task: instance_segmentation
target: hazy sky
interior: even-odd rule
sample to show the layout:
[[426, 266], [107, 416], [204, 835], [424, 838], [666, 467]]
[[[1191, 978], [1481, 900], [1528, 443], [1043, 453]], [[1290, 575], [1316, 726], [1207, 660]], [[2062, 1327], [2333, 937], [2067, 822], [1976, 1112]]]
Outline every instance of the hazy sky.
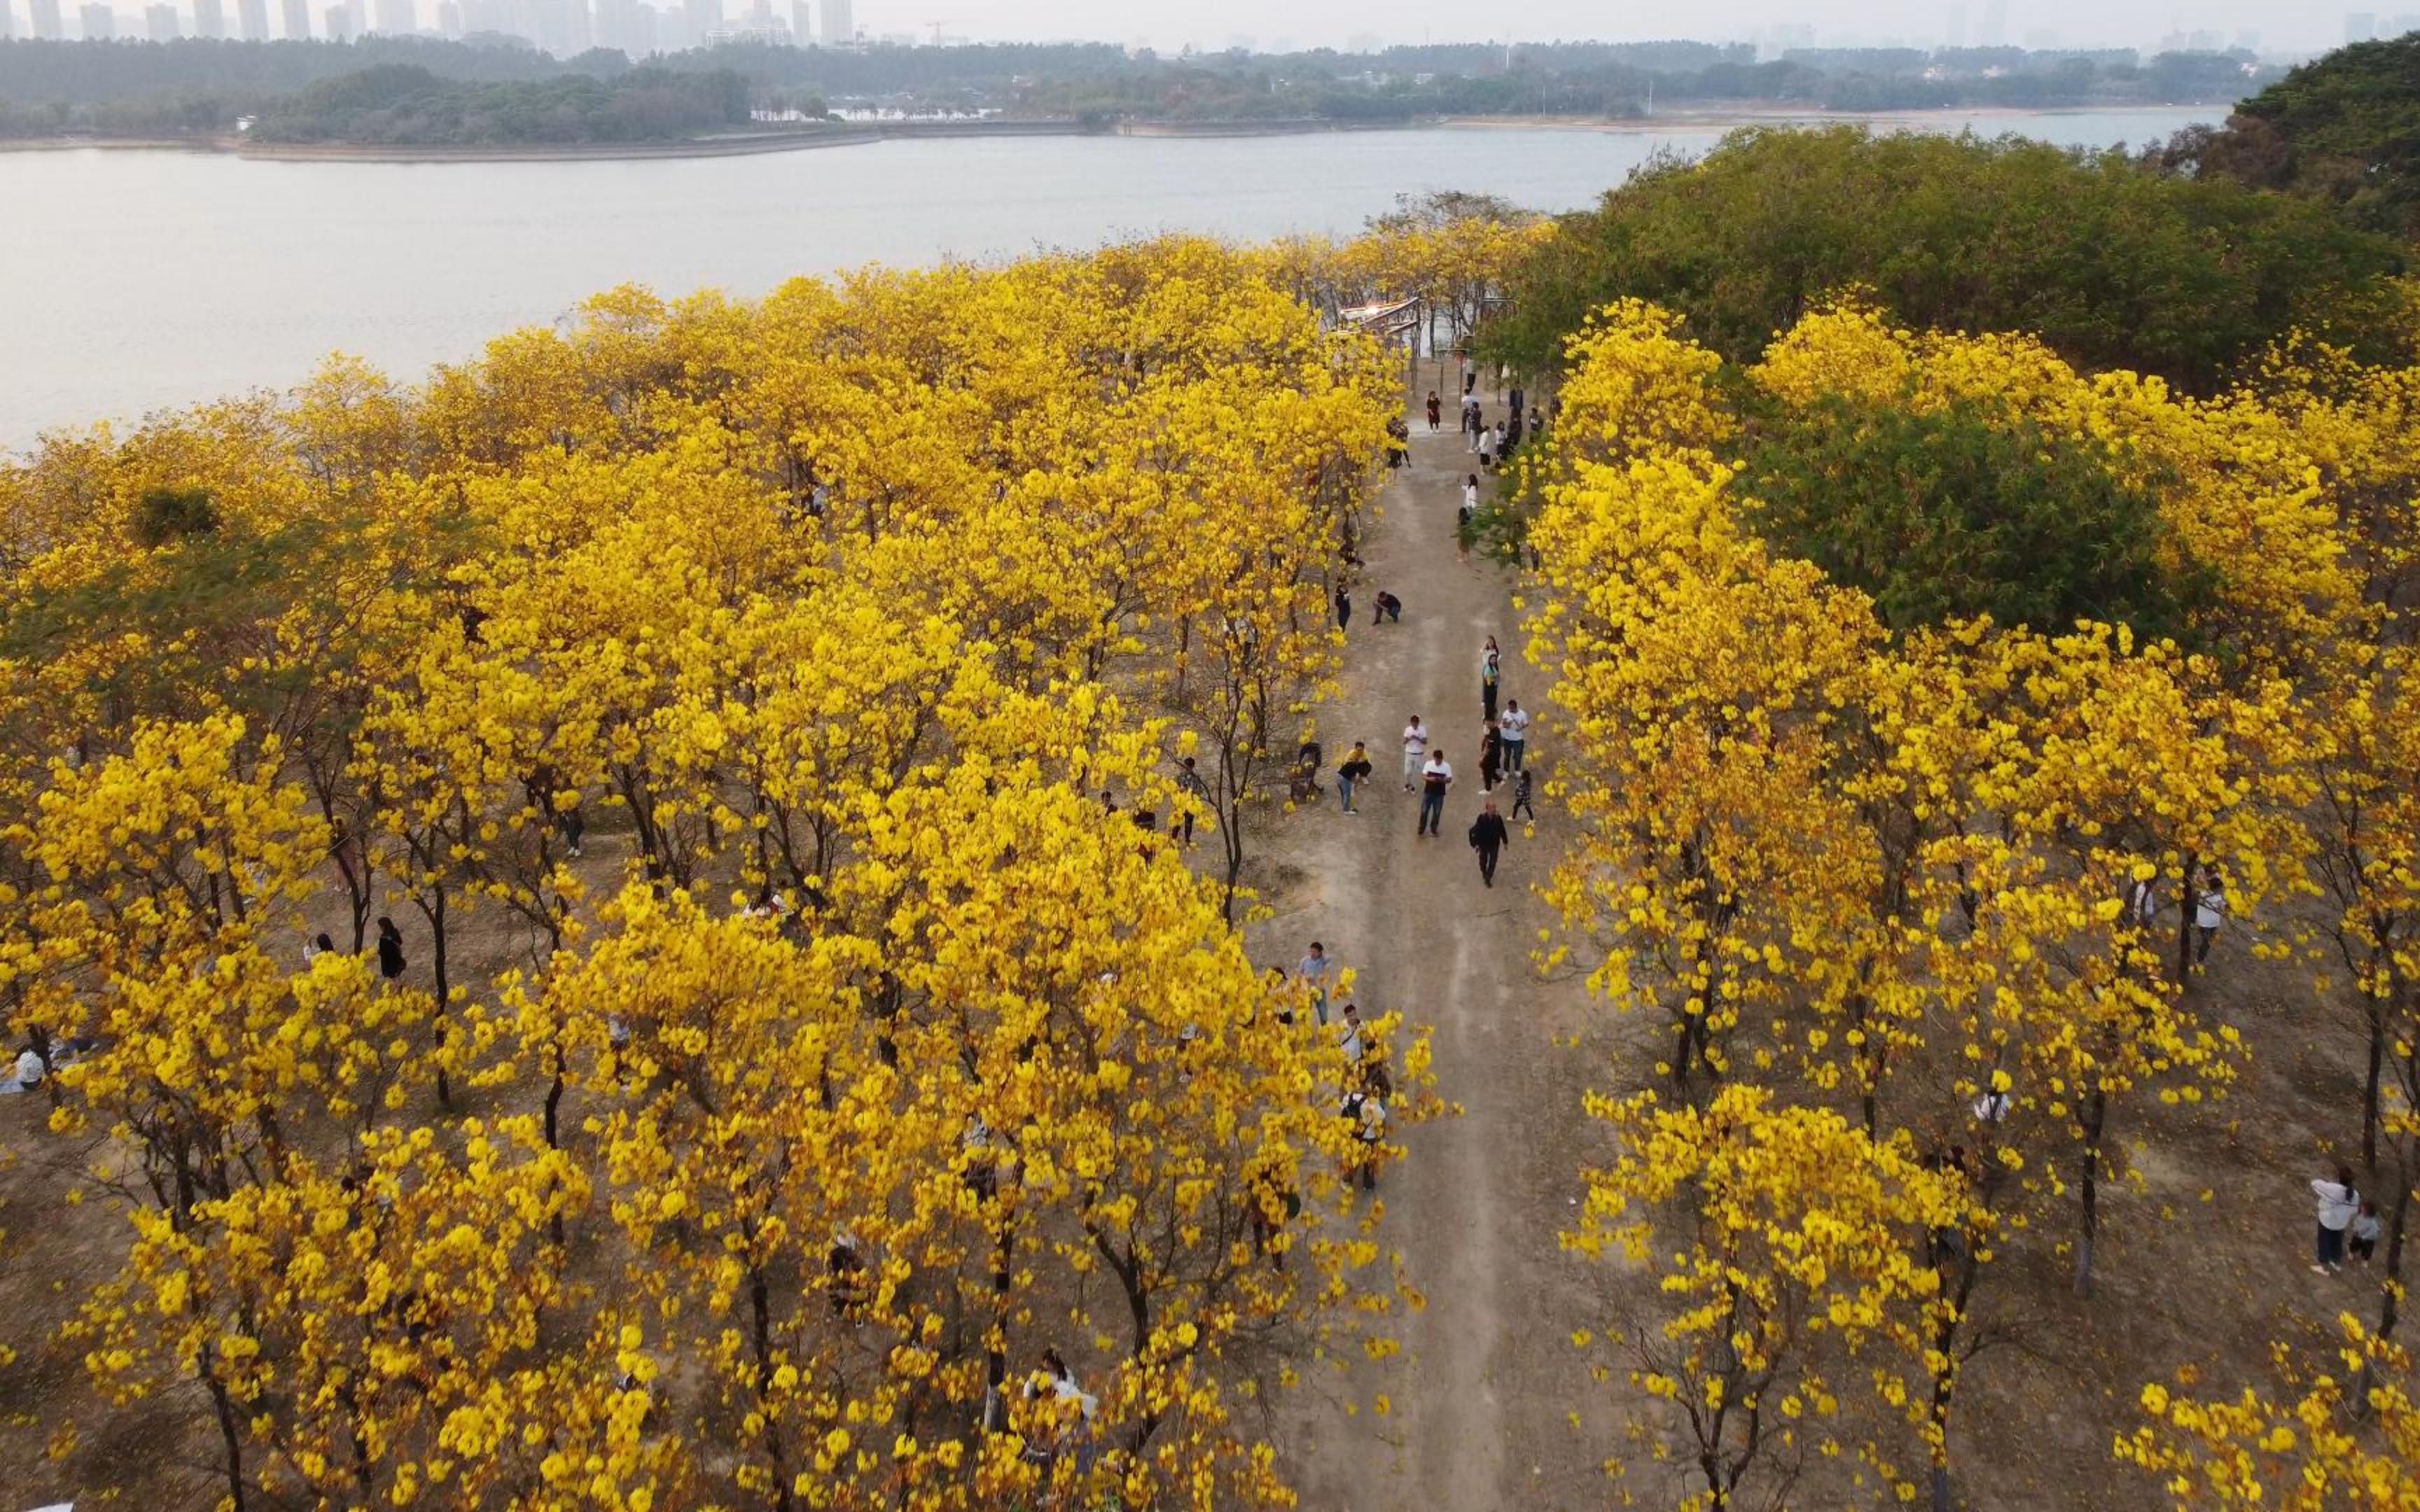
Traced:
[[[1994, 0], [1701, 0], [1683, 6], [1607, 3], [1604, 0], [1523, 0], [1513, 5], [1480, 5], [1453, 0], [855, 0], [855, 21], [868, 32], [930, 35], [936, 21], [950, 34], [979, 39], [1092, 39], [1219, 48], [1246, 39], [1260, 47], [1339, 45], [1368, 36], [1386, 41], [1584, 39], [1627, 40], [1679, 36], [1711, 40], [1753, 39], [1777, 24], [1812, 24], [1819, 43], [1898, 42], [1936, 46], [1947, 38], [1961, 11], [1965, 39], [1975, 40]], [[2037, 31], [2056, 34], [2056, 45], [2154, 46], [2171, 31], [2216, 30], [2231, 44], [2239, 33], [2254, 32], [2262, 50], [2317, 50], [2345, 39], [2345, 0], [2005, 0], [2004, 39], [2021, 46]], [[2352, 0], [2376, 13], [2382, 31], [2398, 7], [2420, 13], [2420, 0]]]

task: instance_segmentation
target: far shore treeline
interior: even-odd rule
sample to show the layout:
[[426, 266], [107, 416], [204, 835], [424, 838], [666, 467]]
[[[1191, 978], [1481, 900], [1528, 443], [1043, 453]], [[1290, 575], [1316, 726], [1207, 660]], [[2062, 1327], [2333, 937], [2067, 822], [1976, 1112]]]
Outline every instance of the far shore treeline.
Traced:
[[239, 117], [276, 114], [311, 85], [396, 64], [459, 83], [535, 84], [581, 78], [610, 85], [639, 65], [685, 75], [730, 70], [744, 79], [752, 106], [787, 111], [812, 100], [915, 112], [976, 112], [1105, 126], [1123, 120], [1397, 123], [1452, 115], [1625, 119], [1673, 111], [1781, 107], [1863, 111], [1951, 108], [2058, 108], [2229, 103], [2283, 73], [2246, 52], [2029, 51], [2011, 47], [1948, 49], [1802, 49], [1761, 62], [1751, 45], [1688, 42], [1404, 46], [1373, 53], [1158, 54], [1104, 44], [1001, 44], [836, 50], [744, 41], [639, 59], [602, 47], [560, 60], [511, 38], [481, 33], [462, 40], [374, 36], [352, 41], [0, 41], [0, 135], [209, 136], [232, 131]]
[[258, 141], [288, 143], [408, 144], [572, 143], [657, 141], [742, 126], [751, 120], [746, 81], [728, 69], [687, 74], [656, 68], [635, 69], [604, 82], [582, 74], [537, 82], [469, 82], [442, 79], [414, 65], [385, 65], [308, 86], [261, 116], [248, 133]]

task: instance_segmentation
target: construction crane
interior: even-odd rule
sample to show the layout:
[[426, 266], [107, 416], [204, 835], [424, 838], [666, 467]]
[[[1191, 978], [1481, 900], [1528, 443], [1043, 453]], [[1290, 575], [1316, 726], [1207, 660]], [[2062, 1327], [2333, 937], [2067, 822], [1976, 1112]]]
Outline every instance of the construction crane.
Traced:
[[932, 29], [932, 37], [931, 45], [938, 47], [942, 45], [943, 37], [942, 28], [954, 22], [943, 20], [934, 20], [924, 23]]

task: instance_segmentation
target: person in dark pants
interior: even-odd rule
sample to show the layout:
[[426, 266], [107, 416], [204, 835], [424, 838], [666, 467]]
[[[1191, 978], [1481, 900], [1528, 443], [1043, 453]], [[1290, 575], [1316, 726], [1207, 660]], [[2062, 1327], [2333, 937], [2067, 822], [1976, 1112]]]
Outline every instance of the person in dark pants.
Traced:
[[1532, 805], [1533, 778], [1529, 770], [1524, 767], [1518, 774], [1511, 814], [1517, 817], [1525, 813], [1533, 823], [1537, 818]]
[[405, 969], [406, 962], [400, 932], [391, 918], [382, 915], [378, 921], [377, 955], [382, 979], [391, 981], [400, 977]]
[[1368, 760], [1365, 742], [1357, 741], [1338, 770], [1338, 785], [1344, 814], [1358, 814], [1353, 799], [1357, 789], [1372, 776], [1373, 764]]
[[1491, 720], [1483, 729], [1480, 768], [1482, 783], [1482, 793], [1490, 793], [1502, 778], [1502, 746], [1497, 725]]
[[1433, 837], [1438, 833], [1444, 801], [1453, 779], [1452, 769], [1442, 748], [1432, 752], [1422, 769], [1422, 791], [1416, 834]]
[[1352, 612], [1351, 599], [1345, 588], [1341, 583], [1335, 591], [1334, 601], [1340, 631], [1349, 628]]
[[1388, 620], [1400, 621], [1402, 604], [1399, 597], [1388, 592], [1382, 591], [1375, 596], [1373, 622], [1373, 625]]
[[1426, 414], [1429, 430], [1434, 433], [1441, 429], [1441, 411], [1442, 408], [1440, 396], [1435, 391], [1432, 391], [1426, 400]]
[[1187, 846], [1193, 845], [1196, 822], [1199, 814], [1214, 808], [1208, 786], [1197, 770], [1196, 758], [1188, 755], [1181, 759], [1177, 786], [1179, 801], [1178, 819], [1173, 830]]
[[1480, 867], [1484, 885], [1492, 888], [1499, 855], [1509, 838], [1508, 828], [1493, 799], [1485, 800], [1482, 812], [1474, 822], [1468, 833], [1469, 842], [1478, 853]]

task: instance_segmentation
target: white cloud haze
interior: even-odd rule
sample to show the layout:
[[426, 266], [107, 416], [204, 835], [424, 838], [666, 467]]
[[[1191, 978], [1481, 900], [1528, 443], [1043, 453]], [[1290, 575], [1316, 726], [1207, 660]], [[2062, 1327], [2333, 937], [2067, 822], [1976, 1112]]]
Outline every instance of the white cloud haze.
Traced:
[[[1372, 37], [1386, 42], [1576, 39], [1643, 40], [1676, 37], [1710, 40], [1752, 40], [1780, 25], [1812, 25], [1818, 45], [1940, 45], [1957, 27], [1970, 42], [1978, 40], [1995, 0], [1832, 0], [1826, 5], [1777, 0], [1704, 0], [1687, 7], [1610, 4], [1598, 0], [1524, 0], [1512, 7], [1446, 0], [855, 0], [857, 23], [872, 32], [929, 37], [937, 21], [945, 33], [980, 40], [1094, 39], [1218, 49], [1248, 38], [1256, 47], [1342, 45]], [[2341, 42], [2350, 8], [2373, 12], [2382, 32], [2402, 7], [2420, 14], [2420, 0], [2354, 0], [2353, 6], [2256, 0], [2201, 0], [2188, 7], [2172, 0], [2005, 0], [2001, 39], [2018, 46], [2045, 32], [2060, 46], [2156, 46], [2172, 32], [2214, 31], [2228, 44], [2253, 32], [2262, 51], [2315, 51]]]

